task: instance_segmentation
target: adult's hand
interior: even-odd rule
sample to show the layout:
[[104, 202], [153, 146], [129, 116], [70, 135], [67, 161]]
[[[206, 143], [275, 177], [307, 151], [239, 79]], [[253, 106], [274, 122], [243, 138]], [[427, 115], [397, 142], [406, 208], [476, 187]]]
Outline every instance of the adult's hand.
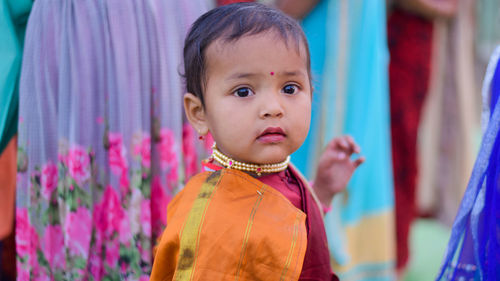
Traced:
[[297, 19], [301, 19], [305, 17], [315, 6], [319, 1], [320, 0], [277, 0], [276, 3], [277, 8], [281, 9], [282, 11], [291, 16]]
[[397, 0], [393, 3], [397, 4], [404, 9], [421, 15], [430, 19], [445, 18], [450, 18], [454, 17], [457, 11], [458, 5], [458, 0]]

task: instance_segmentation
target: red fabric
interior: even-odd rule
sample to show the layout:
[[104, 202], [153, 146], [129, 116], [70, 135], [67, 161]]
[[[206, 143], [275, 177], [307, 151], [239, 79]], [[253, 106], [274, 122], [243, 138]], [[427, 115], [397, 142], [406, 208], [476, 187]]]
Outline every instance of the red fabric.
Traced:
[[300, 177], [294, 174], [292, 169], [289, 169], [291, 177], [296, 179], [295, 183], [298, 184], [301, 193], [302, 203], [302, 209], [307, 215], [307, 219], [306, 221], [308, 233], [308, 241], [302, 271], [299, 280], [306, 281], [339, 281], [338, 277], [331, 270], [327, 239], [321, 212], [316, 202], [302, 181], [298, 180]]
[[234, 3], [245, 2], [256, 2], [253, 0], [217, 0], [218, 7], [219, 6], [221, 6]]
[[277, 173], [265, 175], [259, 178], [258, 179], [262, 182], [272, 187], [277, 190], [282, 194], [297, 208], [302, 210], [302, 200], [300, 188], [298, 184], [296, 179], [292, 178], [289, 171], [288, 170]]
[[415, 200], [417, 172], [417, 135], [422, 107], [428, 90], [428, 84], [430, 72], [433, 27], [432, 22], [402, 10], [395, 9], [388, 19], [388, 29], [389, 49], [391, 58], [389, 67], [392, 150], [395, 186], [396, 237], [397, 241], [397, 269], [404, 268], [407, 263], [409, 255], [408, 244], [408, 237], [411, 224], [416, 214], [416, 204]]

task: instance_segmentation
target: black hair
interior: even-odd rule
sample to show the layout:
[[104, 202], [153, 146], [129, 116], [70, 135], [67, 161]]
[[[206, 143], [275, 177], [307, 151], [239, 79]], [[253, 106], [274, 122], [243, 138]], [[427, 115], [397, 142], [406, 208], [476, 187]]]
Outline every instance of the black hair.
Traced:
[[217, 40], [222, 39], [226, 42], [230, 42], [235, 41], [246, 35], [254, 35], [273, 30], [288, 44], [290, 37], [294, 41], [299, 49], [301, 42], [305, 48], [307, 56], [307, 65], [309, 77], [311, 77], [310, 72], [310, 58], [307, 40], [302, 29], [297, 21], [278, 10], [262, 4], [256, 3], [235, 3], [210, 10], [198, 18], [192, 26], [186, 38], [184, 46], [184, 75], [187, 91], [197, 96], [201, 101], [204, 107], [203, 91], [206, 83], [206, 63], [205, 54], [206, 50], [210, 44]]

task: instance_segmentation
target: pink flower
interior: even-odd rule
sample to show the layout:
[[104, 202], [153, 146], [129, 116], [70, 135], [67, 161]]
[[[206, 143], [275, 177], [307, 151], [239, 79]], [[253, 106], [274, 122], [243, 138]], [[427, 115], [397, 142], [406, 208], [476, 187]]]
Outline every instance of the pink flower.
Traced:
[[140, 277], [139, 281], [149, 281], [149, 276], [145, 275], [144, 275]]
[[120, 177], [119, 182], [122, 194], [123, 195], [124, 195], [128, 194], [129, 190], [130, 181], [129, 181], [128, 177], [128, 173], [125, 172], [124, 171]]
[[50, 161], [45, 165], [43, 166], [42, 171], [41, 180], [42, 194], [44, 198], [48, 199], [50, 198], [53, 191], [57, 188], [58, 174], [57, 166], [51, 162]]
[[119, 257], [119, 244], [117, 240], [112, 240], [107, 243], [105, 249], [106, 247], [106, 263], [112, 268], [116, 267]]
[[195, 139], [194, 130], [188, 122], [183, 127], [183, 146], [182, 146], [185, 163], [185, 169], [186, 179], [188, 179], [192, 176], [197, 173], [198, 169], [197, 162], [197, 156], [195, 144]]
[[167, 181], [169, 189], [172, 190], [176, 187], [178, 180], [178, 167], [176, 166], [172, 166], [168, 172], [167, 177]]
[[58, 225], [54, 226], [50, 225], [45, 228], [45, 234], [43, 240], [42, 248], [46, 257], [51, 268], [65, 268], [64, 238], [61, 227]]
[[90, 176], [90, 159], [88, 153], [80, 146], [75, 146], [69, 150], [67, 158], [67, 163], [70, 175], [78, 184], [84, 183]]
[[97, 215], [96, 213], [96, 229], [105, 234], [104, 239], [110, 239], [112, 235], [120, 230], [122, 222], [125, 216], [125, 213], [123, 209], [117, 193], [111, 186], [108, 186], [104, 192], [99, 206], [100, 207], [96, 206]]
[[17, 208], [16, 213], [16, 251], [18, 256], [23, 257], [27, 255], [32, 257], [36, 257], [36, 251], [39, 245], [38, 241], [39, 241], [38, 235], [35, 229], [30, 225], [29, 221], [28, 212], [26, 208]]
[[152, 199], [151, 204], [151, 218], [152, 230], [155, 236], [159, 236], [167, 222], [167, 215], [166, 217], [167, 206], [171, 198], [171, 197], [166, 194], [159, 178], [160, 177], [155, 176], [152, 183], [151, 196]]
[[44, 267], [43, 269], [36, 261], [36, 268], [32, 269], [32, 273], [33, 277], [32, 280], [37, 281], [51, 281], [51, 277], [50, 279], [49, 274]]
[[130, 222], [130, 220], [126, 212], [123, 212], [123, 216], [120, 223], [120, 226], [118, 234], [119, 234], [119, 241], [123, 244], [125, 244], [130, 243], [130, 242], [132, 238]]
[[[90, 254], [89, 262], [90, 272], [93, 277], [94, 280], [99, 281], [101, 280], [104, 274], [103, 264], [102, 260], [100, 256], [100, 251], [97, 253], [93, 251]], [[101, 248], [99, 247], [95, 247], [99, 249]]]
[[68, 241], [70, 253], [74, 255], [78, 255], [86, 258], [88, 254], [89, 244], [90, 246], [91, 230], [91, 218], [89, 210], [84, 207], [79, 207], [76, 212], [70, 212], [68, 216], [67, 221], [65, 225], [65, 231], [69, 238]]
[[141, 207], [140, 220], [144, 234], [148, 236], [149, 238], [151, 235], [151, 207], [150, 200], [145, 200], [141, 203]]
[[122, 274], [126, 274], [127, 270], [127, 265], [126, 263], [122, 261], [120, 264], [120, 270]]
[[128, 165], [126, 157], [126, 150], [123, 144], [122, 137], [119, 133], [108, 133], [109, 147], [108, 154], [109, 160], [109, 164], [112, 172], [119, 176], [123, 173], [128, 171]]
[[137, 247], [140, 254], [141, 258], [142, 261], [148, 263], [152, 260], [152, 252], [150, 247], [143, 247], [143, 243], [138, 243]]
[[17, 259], [17, 280], [20, 281], [29, 281], [30, 279], [30, 273], [28, 269], [22, 266], [22, 265], [19, 259]]
[[18, 257], [23, 257], [28, 254], [30, 246], [30, 228], [27, 209], [23, 208], [17, 208], [16, 213], [16, 249]]
[[162, 129], [160, 133], [161, 142], [160, 143], [160, 161], [162, 169], [165, 169], [171, 166], [177, 166], [178, 162], [177, 155], [175, 149], [175, 143], [174, 136], [171, 130], [167, 129]]
[[[94, 279], [100, 281], [104, 275], [104, 271], [102, 257], [103, 233], [96, 229], [94, 239], [95, 239], [91, 249], [89, 253], [89, 270]], [[96, 224], [96, 217], [102, 213], [99, 204], [95, 204], [93, 215], [94, 219], [94, 228]]]
[[144, 136], [139, 144], [134, 147], [134, 154], [136, 155], [140, 155], [141, 157], [141, 161], [143, 166], [149, 168], [151, 165], [151, 139], [149, 135], [144, 134]]

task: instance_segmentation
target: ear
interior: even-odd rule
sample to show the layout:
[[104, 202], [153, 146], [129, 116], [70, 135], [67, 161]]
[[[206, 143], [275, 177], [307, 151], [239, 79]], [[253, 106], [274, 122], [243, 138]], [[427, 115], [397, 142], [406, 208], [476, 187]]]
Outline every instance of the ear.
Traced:
[[205, 110], [200, 99], [192, 93], [186, 93], [184, 96], [184, 106], [186, 115], [188, 120], [195, 130], [202, 136], [208, 133], [209, 129], [205, 114]]

